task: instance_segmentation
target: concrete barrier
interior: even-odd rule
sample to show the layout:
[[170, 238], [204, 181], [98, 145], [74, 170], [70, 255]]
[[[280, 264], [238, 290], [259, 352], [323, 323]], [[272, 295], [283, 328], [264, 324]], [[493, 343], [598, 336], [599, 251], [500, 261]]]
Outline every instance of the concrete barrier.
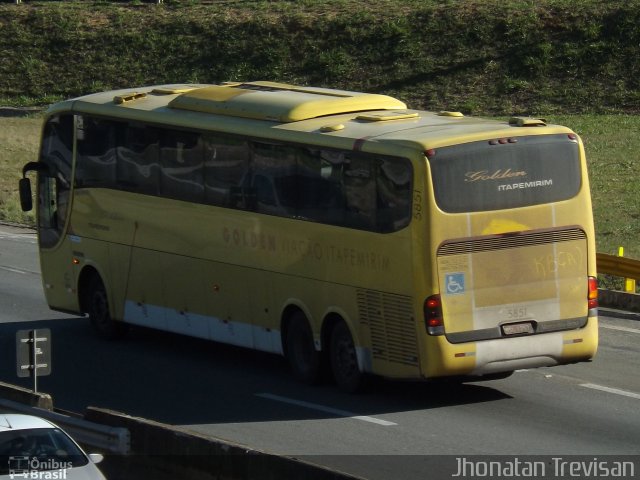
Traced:
[[53, 410], [53, 401], [51, 395], [44, 393], [35, 393], [31, 390], [21, 387], [1, 382], [0, 383], [0, 397], [11, 401], [51, 411]]
[[630, 312], [640, 313], [640, 294], [622, 292], [620, 291], [608, 290], [600, 289], [598, 298], [600, 306], [605, 307], [613, 308]]
[[[128, 431], [128, 454], [113, 454], [107, 449], [102, 449], [106, 459], [99, 466], [110, 480], [123, 480], [133, 478], [152, 478], [156, 480], [172, 480], [178, 478], [182, 480], [271, 480], [294, 479], [317, 480], [362, 480], [357, 477], [294, 458], [272, 454], [193, 432], [185, 428], [134, 417], [119, 412], [88, 406], [83, 420], [78, 418], [76, 422], [90, 422], [104, 428]], [[22, 387], [0, 382], [0, 396], [4, 403], [17, 405], [12, 410], [39, 416], [49, 416], [36, 409], [28, 411], [30, 407], [37, 407], [53, 414], [53, 400], [49, 394], [36, 393]], [[94, 442], [80, 442], [90, 452], [100, 450]], [[58, 418], [52, 418], [64, 428], [68, 426]]]
[[102, 468], [108, 478], [112, 479], [111, 470], [122, 478], [141, 478], [139, 474], [144, 473], [144, 478], [164, 479], [203, 480], [209, 479], [224, 480], [276, 480], [291, 479], [320, 480], [359, 480], [357, 477], [293, 458], [271, 454], [193, 432], [187, 429], [127, 415], [122, 413], [100, 408], [88, 407], [84, 417], [90, 421], [114, 427], [123, 427], [129, 430], [131, 442], [131, 455], [108, 458], [112, 463]]

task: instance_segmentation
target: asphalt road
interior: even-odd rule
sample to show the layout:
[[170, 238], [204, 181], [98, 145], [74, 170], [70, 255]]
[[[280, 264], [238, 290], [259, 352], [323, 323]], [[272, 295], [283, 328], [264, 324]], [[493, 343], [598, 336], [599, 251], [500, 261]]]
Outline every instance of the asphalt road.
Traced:
[[640, 321], [601, 316], [600, 347], [594, 362], [517, 372], [509, 379], [460, 385], [376, 381], [366, 394], [346, 395], [330, 385], [311, 387], [298, 384], [290, 377], [284, 360], [276, 356], [160, 332], [136, 328], [123, 341], [107, 342], [95, 337], [86, 319], [49, 311], [43, 297], [34, 234], [24, 230], [0, 227], [0, 381], [30, 387], [30, 379], [17, 379], [15, 363], [15, 331], [28, 328], [45, 327], [52, 329], [52, 375], [39, 378], [39, 390], [52, 394], [56, 407], [79, 412], [89, 405], [103, 407], [167, 423], [187, 426], [192, 430], [266, 451], [294, 456], [333, 467], [369, 479], [416, 479], [439, 478], [430, 475], [433, 458], [443, 458], [453, 466], [459, 457], [482, 455], [541, 455], [557, 457], [580, 455], [612, 461], [622, 455], [640, 455]]

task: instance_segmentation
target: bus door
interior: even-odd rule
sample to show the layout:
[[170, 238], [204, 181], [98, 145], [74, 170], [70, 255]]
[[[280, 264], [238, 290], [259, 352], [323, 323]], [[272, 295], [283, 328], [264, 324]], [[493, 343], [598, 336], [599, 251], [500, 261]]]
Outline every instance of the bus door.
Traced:
[[65, 310], [77, 310], [77, 299], [72, 259], [72, 246], [65, 233], [70, 208], [71, 188], [71, 174], [73, 143], [73, 127], [74, 121], [72, 115], [52, 116], [46, 123], [43, 134], [37, 180], [37, 223], [43, 284], [48, 304], [53, 308]]

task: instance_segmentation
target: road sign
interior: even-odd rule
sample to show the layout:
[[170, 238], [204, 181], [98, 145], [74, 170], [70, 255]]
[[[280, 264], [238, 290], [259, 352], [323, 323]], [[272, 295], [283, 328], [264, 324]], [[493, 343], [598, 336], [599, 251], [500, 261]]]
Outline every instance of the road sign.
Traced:
[[18, 377], [32, 377], [34, 380], [34, 391], [37, 391], [37, 377], [51, 374], [51, 336], [50, 329], [19, 330], [16, 334], [17, 372]]

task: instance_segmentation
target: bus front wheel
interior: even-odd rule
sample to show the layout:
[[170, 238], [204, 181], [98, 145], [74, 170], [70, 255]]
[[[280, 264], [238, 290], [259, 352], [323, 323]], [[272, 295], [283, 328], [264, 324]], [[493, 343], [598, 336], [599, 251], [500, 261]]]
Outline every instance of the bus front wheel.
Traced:
[[354, 342], [348, 327], [344, 322], [339, 322], [334, 328], [331, 334], [330, 349], [330, 356], [331, 366], [336, 383], [341, 390], [351, 393], [354, 393], [362, 390], [365, 384], [365, 375], [360, 370], [358, 363]]
[[90, 283], [86, 304], [90, 322], [100, 337], [111, 340], [121, 338], [126, 332], [126, 328], [124, 324], [113, 320], [110, 313], [108, 299], [106, 290], [102, 281], [98, 276], [92, 276]]
[[303, 313], [299, 311], [293, 314], [288, 326], [286, 336], [286, 348], [287, 358], [294, 377], [300, 381], [309, 384], [314, 384], [319, 381], [321, 368], [321, 361], [319, 352], [316, 352], [312, 331], [306, 317]]

